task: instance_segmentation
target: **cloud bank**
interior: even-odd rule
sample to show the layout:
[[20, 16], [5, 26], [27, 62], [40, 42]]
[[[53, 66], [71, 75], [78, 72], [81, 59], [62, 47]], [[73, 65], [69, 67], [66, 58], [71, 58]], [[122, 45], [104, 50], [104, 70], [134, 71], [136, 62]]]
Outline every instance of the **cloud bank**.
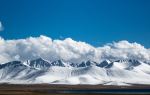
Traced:
[[29, 60], [41, 57], [47, 60], [52, 61], [60, 59], [62, 59], [65, 61], [73, 62], [77, 62], [77, 63], [82, 61], [91, 60], [98, 62], [99, 62], [106, 59], [112, 60], [125, 59], [135, 59], [143, 61], [150, 61], [150, 49], [147, 49], [143, 46], [137, 43], [130, 43], [127, 41], [123, 41], [115, 42], [107, 44], [102, 47], [95, 47], [87, 43], [79, 41], [75, 41], [70, 38], [67, 38], [63, 40], [53, 40], [50, 38], [42, 35], [39, 37], [30, 37], [25, 39], [13, 40], [5, 40], [2, 38], [0, 38], [0, 62], [1, 64], [7, 62], [15, 60], [20, 60], [22, 61]]

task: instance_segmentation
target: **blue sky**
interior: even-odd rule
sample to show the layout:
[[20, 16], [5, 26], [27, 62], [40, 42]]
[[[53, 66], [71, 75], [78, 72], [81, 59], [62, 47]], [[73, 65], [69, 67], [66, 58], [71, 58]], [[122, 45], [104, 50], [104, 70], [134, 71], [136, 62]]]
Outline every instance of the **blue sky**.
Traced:
[[91, 44], [95, 46], [100, 46], [113, 41], [127, 40], [130, 42], [138, 42], [146, 47], [150, 47], [150, 0], [0, 0], [0, 20], [4, 26], [4, 30], [0, 32], [0, 36], [6, 39], [14, 39], [25, 38], [30, 36], [34, 36], [45, 35], [50, 37], [54, 39], [63, 39], [69, 37], [75, 40], [79, 41], [84, 41]]

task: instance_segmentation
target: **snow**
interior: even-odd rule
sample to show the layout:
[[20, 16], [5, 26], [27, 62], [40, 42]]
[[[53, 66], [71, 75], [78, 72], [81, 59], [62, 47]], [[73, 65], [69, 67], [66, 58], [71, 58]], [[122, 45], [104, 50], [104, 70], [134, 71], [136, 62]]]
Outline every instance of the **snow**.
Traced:
[[112, 61], [106, 60], [102, 61], [100, 64], [106, 65], [101, 67], [102, 66], [96, 65], [99, 64], [91, 61], [85, 62], [83, 63], [87, 64], [85, 66], [77, 67], [79, 65], [72, 66], [70, 62], [65, 62], [62, 60], [57, 60], [53, 62], [49, 62], [43, 59], [34, 59], [36, 60], [26, 61], [27, 62], [14, 61], [10, 62], [0, 65], [0, 83], [4, 83], [23, 84], [33, 84], [40, 83], [59, 84], [67, 84], [71, 85], [84, 84], [88, 84], [93, 85], [97, 84], [110, 85], [126, 85], [128, 86], [132, 84], [150, 84], [150, 65], [136, 60], [121, 60], [110, 62]]

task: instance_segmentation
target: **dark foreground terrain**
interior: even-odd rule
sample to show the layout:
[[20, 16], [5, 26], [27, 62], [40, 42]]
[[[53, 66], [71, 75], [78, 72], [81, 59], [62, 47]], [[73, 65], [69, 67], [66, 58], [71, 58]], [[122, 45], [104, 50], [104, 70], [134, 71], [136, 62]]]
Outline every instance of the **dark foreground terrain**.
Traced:
[[92, 95], [90, 94], [99, 95], [150, 95], [150, 86], [146, 85], [142, 85], [126, 86], [113, 86], [95, 85], [58, 85], [52, 84], [54, 85], [46, 84], [33, 84], [28, 85], [12, 84], [0, 84], [0, 95]]

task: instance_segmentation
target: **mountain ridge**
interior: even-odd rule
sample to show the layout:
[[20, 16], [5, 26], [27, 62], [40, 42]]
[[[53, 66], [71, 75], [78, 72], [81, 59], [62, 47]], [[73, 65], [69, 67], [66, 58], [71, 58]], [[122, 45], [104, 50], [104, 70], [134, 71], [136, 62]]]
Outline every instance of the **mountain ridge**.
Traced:
[[150, 84], [150, 65], [146, 63], [136, 60], [132, 59], [124, 60], [115, 60], [117, 61], [104, 60], [99, 63], [90, 60], [79, 63], [75, 63], [67, 62], [63, 60], [58, 60], [50, 62], [42, 58], [36, 58], [38, 59], [23, 61], [25, 62], [17, 61], [8, 62], [4, 64], [0, 64], [0, 83], [6, 82], [11, 83], [17, 83], [26, 84], [30, 83], [30, 84], [35, 83], [39, 83], [60, 84], [94, 84], [113, 85], [119, 85], [140, 84]]

